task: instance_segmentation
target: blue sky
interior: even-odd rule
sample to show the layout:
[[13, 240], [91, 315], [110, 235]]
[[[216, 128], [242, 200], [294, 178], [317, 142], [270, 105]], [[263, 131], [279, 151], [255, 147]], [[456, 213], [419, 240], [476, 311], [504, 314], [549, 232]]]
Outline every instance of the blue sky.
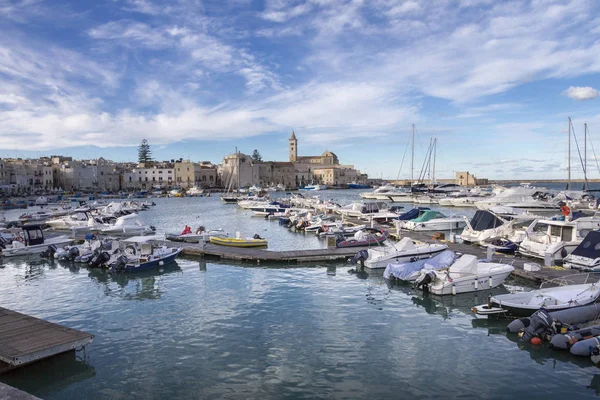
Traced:
[[[413, 123], [416, 127], [415, 164], [419, 170], [431, 136], [438, 137], [437, 177], [451, 177], [456, 170], [467, 170], [481, 177], [512, 179], [562, 178], [567, 176], [567, 118], [571, 115], [579, 142], [583, 147], [583, 123], [588, 122], [591, 139], [600, 157], [600, 25], [600, 3], [595, 0], [542, 0], [520, 1], [469, 0], [260, 0], [100, 0], [88, 1], [0, 0], [0, 157], [26, 157], [61, 154], [82, 158], [106, 157], [117, 161], [135, 161], [140, 140], [147, 138], [157, 159], [185, 158], [218, 162], [237, 147], [246, 154], [257, 148], [266, 160], [287, 160], [287, 138], [294, 129], [299, 141], [299, 155], [319, 154], [328, 148], [342, 160], [376, 177], [397, 177]], [[590, 147], [588, 151], [590, 177], [600, 179], [600, 173]], [[573, 176], [581, 177], [581, 166], [573, 145]], [[410, 176], [406, 159], [400, 177]]]

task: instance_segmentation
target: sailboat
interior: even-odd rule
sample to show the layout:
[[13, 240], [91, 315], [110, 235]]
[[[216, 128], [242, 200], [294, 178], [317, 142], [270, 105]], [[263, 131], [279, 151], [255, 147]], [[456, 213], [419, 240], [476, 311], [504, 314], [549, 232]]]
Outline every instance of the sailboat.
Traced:
[[235, 193], [231, 192], [231, 188], [234, 177], [234, 173], [230, 176], [228, 188], [227, 193], [220, 197], [221, 201], [227, 204], [237, 204], [239, 199], [241, 198], [239, 194], [240, 188], [240, 154], [236, 148], [236, 162], [235, 175], [237, 179], [237, 188]]

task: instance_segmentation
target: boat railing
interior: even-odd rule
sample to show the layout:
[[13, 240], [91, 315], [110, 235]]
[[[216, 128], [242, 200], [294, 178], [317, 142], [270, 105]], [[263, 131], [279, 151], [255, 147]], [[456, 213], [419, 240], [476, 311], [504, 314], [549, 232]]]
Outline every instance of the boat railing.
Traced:
[[565, 286], [570, 285], [578, 285], [583, 284], [598, 283], [600, 280], [600, 272], [588, 272], [586, 273], [578, 273], [556, 278], [550, 280], [545, 282], [540, 285], [540, 289], [544, 288]]

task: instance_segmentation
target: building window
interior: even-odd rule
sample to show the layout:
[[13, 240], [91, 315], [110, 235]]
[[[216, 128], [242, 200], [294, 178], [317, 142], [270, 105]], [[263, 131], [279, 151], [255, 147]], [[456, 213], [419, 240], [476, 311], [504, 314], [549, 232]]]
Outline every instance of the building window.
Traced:
[[159, 182], [162, 182], [163, 181], [163, 177], [159, 177]]
[[213, 181], [213, 177], [212, 174], [209, 178], [210, 181]]
[[202, 177], [202, 181], [206, 181], [206, 177], [204, 174]]
[[155, 176], [154, 178], [153, 176], [152, 181], [155, 182], [156, 180]]

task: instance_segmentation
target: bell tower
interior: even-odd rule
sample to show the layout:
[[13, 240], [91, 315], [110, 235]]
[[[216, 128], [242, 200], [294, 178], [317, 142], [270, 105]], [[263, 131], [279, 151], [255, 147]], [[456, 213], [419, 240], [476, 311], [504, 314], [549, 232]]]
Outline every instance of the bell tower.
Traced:
[[297, 140], [294, 131], [293, 131], [291, 136], [289, 139], [289, 156], [290, 162], [296, 162], [297, 160]]

